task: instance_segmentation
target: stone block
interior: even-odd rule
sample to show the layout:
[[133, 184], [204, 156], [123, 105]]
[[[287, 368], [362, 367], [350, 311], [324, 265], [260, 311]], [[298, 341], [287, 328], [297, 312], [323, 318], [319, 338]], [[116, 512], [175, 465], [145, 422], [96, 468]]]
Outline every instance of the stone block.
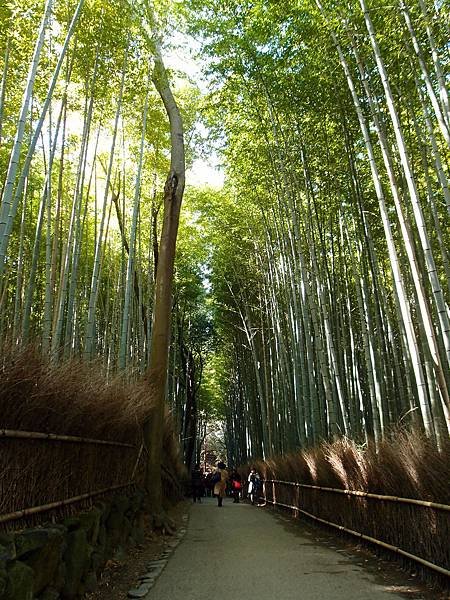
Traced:
[[95, 545], [97, 542], [99, 534], [102, 512], [98, 508], [94, 507], [92, 509], [86, 512], [82, 513], [78, 516], [79, 524], [79, 528], [86, 530], [88, 542], [92, 545]]
[[8, 577], [6, 569], [0, 566], [0, 598], [3, 598], [7, 587]]
[[0, 533], [0, 564], [10, 560], [14, 560], [16, 557], [16, 551], [15, 547], [14, 536], [11, 534], [4, 533]]
[[128, 597], [133, 598], [143, 598], [147, 595], [149, 591], [151, 586], [150, 586], [144, 585], [146, 586], [141, 586], [138, 588], [131, 589], [128, 593]]
[[54, 581], [52, 583], [52, 587], [58, 591], [61, 591], [64, 586], [65, 582], [66, 574], [66, 566], [64, 562], [60, 562], [57, 571]]
[[45, 547], [49, 542], [49, 540], [55, 537], [61, 538], [62, 536], [60, 528], [48, 527], [50, 528], [38, 528], [25, 530], [15, 534], [15, 545], [17, 558], [21, 558]]
[[55, 589], [50, 587], [45, 590], [42, 593], [39, 597], [39, 600], [59, 600], [60, 596], [59, 592]]
[[75, 598], [80, 593], [82, 578], [87, 572], [91, 561], [92, 547], [88, 544], [86, 531], [81, 528], [68, 534], [67, 539], [67, 548], [63, 557], [66, 569], [65, 581], [62, 591], [63, 598], [71, 599]]
[[106, 523], [107, 545], [112, 549], [116, 547], [120, 542], [122, 538], [122, 533], [124, 518], [124, 514], [113, 508], [110, 514]]
[[13, 561], [8, 569], [8, 580], [5, 592], [3, 596], [4, 600], [33, 600], [33, 585], [34, 573], [32, 569], [21, 561]]
[[23, 556], [23, 561], [34, 570], [34, 581], [33, 590], [35, 595], [39, 594], [52, 583], [57, 576], [59, 566], [61, 562], [65, 542], [63, 532], [60, 528], [49, 528], [45, 530], [47, 537], [45, 544], [36, 550]]
[[79, 528], [80, 526], [80, 522], [78, 518], [73, 516], [66, 518], [63, 522], [63, 524], [67, 531], [71, 532]]

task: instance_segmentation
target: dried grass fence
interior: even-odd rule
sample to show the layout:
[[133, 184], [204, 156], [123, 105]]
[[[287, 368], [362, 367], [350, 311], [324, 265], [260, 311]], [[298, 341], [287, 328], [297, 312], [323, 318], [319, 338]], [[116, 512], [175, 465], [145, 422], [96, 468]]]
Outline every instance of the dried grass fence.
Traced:
[[361, 449], [348, 440], [341, 440], [333, 444], [325, 444], [316, 449], [270, 460], [256, 465], [265, 478], [265, 499], [270, 504], [291, 510], [295, 516], [302, 515], [377, 545], [404, 558], [410, 566], [412, 560], [428, 579], [431, 571], [445, 578], [450, 577], [450, 445], [439, 451], [419, 434], [400, 431], [382, 444], [378, 451], [373, 448]]
[[[2, 359], [0, 392], [0, 528], [8, 529], [34, 525], [63, 517], [90, 505], [102, 496], [125, 491], [133, 486], [142, 484], [147, 454], [142, 441], [141, 424], [152, 409], [148, 383], [144, 381], [131, 385], [119, 378], [107, 384], [97, 365], [89, 366], [74, 361], [53, 367], [30, 348], [18, 354], [12, 353]], [[172, 497], [177, 495], [176, 483], [183, 474], [172, 423], [167, 416], [164, 440], [164, 488]]]
[[15, 527], [23, 521], [35, 523], [61, 513], [67, 514], [80, 507], [88, 505], [101, 495], [115, 492], [134, 485], [138, 450], [135, 445], [119, 443], [104, 440], [86, 441], [82, 438], [59, 436], [43, 437], [35, 432], [1, 430], [0, 435], [1, 454], [0, 461], [0, 524], [9, 528]]

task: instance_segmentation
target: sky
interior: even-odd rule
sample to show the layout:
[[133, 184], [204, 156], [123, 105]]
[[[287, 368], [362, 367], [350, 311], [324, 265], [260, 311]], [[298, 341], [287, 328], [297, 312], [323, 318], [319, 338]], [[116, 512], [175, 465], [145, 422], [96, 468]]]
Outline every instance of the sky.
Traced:
[[224, 173], [222, 168], [218, 165], [217, 156], [211, 156], [208, 160], [200, 159], [195, 160], [191, 168], [186, 171], [186, 181], [187, 185], [199, 186], [206, 185], [210, 187], [221, 189], [224, 183]]
[[[193, 80], [203, 94], [208, 93], [208, 82], [202, 71], [203, 66], [198, 55], [200, 48], [199, 44], [190, 36], [177, 32], [171, 41], [171, 48], [164, 54], [164, 61], [167, 68], [185, 73]], [[212, 149], [208, 159], [203, 158], [199, 158], [194, 161], [192, 167], [186, 171], [186, 181], [188, 185], [200, 186], [205, 185], [216, 188], [221, 188], [224, 183], [224, 172], [220, 165], [220, 159]], [[200, 130], [205, 129], [201, 125]], [[206, 129], [202, 133], [207, 134]]]

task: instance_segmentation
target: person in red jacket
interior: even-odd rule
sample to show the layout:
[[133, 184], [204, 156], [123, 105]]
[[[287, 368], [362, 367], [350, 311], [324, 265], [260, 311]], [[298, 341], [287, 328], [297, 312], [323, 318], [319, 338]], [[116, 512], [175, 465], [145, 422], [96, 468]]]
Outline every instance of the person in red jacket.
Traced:
[[240, 496], [242, 488], [242, 480], [240, 475], [235, 469], [232, 473], [231, 478], [231, 483], [232, 491], [233, 499], [234, 497], [233, 503], [239, 503], [240, 499]]

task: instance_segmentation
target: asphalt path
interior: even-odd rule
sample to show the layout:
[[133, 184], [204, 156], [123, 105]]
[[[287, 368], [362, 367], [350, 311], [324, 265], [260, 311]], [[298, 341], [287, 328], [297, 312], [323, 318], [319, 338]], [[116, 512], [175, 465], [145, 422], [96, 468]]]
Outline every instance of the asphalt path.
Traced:
[[293, 528], [283, 527], [283, 522], [267, 509], [245, 504], [234, 504], [227, 497], [222, 508], [218, 508], [214, 499], [206, 498], [200, 503], [192, 506], [186, 535], [169, 560], [165, 568], [146, 598], [150, 600], [211, 600], [216, 598], [263, 600], [384, 600], [405, 597], [374, 581], [372, 575], [348, 556], [330, 548]]

